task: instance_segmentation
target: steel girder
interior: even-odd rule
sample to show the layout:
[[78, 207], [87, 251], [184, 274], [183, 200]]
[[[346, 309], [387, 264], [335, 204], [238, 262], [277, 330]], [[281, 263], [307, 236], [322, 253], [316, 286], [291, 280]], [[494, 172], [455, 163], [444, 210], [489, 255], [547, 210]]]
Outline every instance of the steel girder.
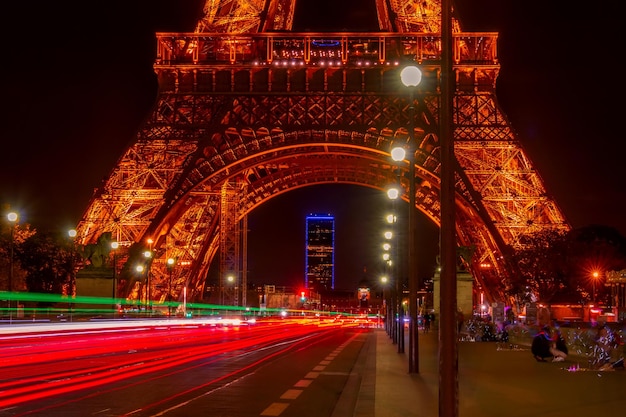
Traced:
[[[296, 0], [206, 0], [203, 10], [204, 15], [197, 25], [196, 32], [213, 32], [242, 33], [268, 31], [292, 31]], [[440, 33], [441, 19], [441, 0], [376, 0], [376, 7], [380, 30], [384, 31]], [[454, 27], [459, 27], [456, 19]]]
[[266, 31], [286, 31], [291, 30], [293, 23], [293, 17], [296, 1], [292, 0], [206, 0], [203, 17], [198, 23], [196, 32], [209, 32], [242, 33]]

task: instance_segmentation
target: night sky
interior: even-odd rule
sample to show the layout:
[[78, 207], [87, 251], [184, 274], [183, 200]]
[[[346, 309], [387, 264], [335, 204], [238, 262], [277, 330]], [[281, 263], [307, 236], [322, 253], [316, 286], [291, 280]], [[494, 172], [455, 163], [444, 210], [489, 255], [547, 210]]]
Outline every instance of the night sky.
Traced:
[[[19, 2], [3, 12], [2, 92], [0, 170], [0, 204], [20, 210], [23, 220], [39, 228], [65, 230], [76, 225], [86, 208], [93, 191], [109, 174], [155, 103], [157, 84], [152, 68], [155, 52], [155, 31], [193, 31], [203, 0], [115, 0], [104, 2]], [[497, 98], [547, 187], [574, 228], [595, 224], [613, 226], [626, 236], [625, 145], [622, 67], [618, 60], [624, 45], [623, 25], [624, 9], [622, 0], [606, 1], [580, 7], [566, 0], [467, 0], [457, 3], [465, 30], [499, 32], [500, 75], [498, 82]], [[272, 199], [249, 216], [249, 278], [251, 282], [296, 285], [304, 272], [304, 224], [307, 213], [330, 213], [336, 216], [337, 242], [336, 268], [338, 288], [351, 288], [366, 275], [373, 279], [379, 271], [380, 233], [384, 212], [390, 204], [378, 190], [355, 186], [315, 186], [293, 191]], [[297, 0], [301, 8], [294, 24], [310, 30], [352, 27], [366, 31], [371, 22], [362, 16], [361, 0]], [[419, 269], [426, 277], [432, 274], [437, 244], [437, 229], [431, 225], [423, 225], [424, 263]], [[324, 16], [324, 20], [310, 21], [316, 12]]]

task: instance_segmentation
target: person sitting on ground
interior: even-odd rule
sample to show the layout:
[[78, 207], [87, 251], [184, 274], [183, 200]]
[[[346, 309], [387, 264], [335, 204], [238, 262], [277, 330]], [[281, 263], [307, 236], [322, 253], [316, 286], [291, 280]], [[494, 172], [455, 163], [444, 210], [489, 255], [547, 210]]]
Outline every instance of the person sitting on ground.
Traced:
[[531, 352], [537, 361], [545, 362], [547, 358], [553, 358], [552, 361], [555, 362], [564, 361], [568, 354], [563, 351], [556, 348], [556, 343], [559, 337], [558, 333], [553, 336], [549, 327], [548, 326], [544, 326], [541, 331], [534, 336], [531, 346]]

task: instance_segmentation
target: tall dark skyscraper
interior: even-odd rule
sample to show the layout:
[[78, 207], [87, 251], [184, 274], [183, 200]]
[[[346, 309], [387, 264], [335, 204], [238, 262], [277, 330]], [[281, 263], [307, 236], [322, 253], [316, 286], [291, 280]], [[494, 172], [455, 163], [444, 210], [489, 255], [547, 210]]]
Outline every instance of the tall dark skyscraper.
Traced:
[[311, 214], [306, 217], [306, 234], [307, 242], [306, 246], [305, 275], [305, 287], [311, 289], [318, 291], [334, 289], [334, 243], [335, 221], [334, 216], [318, 214]]

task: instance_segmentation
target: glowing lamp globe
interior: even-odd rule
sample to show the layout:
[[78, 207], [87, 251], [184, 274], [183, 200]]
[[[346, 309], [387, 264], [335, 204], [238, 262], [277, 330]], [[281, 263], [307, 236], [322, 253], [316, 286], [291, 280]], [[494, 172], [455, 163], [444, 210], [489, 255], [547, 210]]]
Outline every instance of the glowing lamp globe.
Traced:
[[403, 68], [400, 75], [403, 84], [408, 87], [413, 87], [417, 86], [421, 82], [422, 74], [421, 70], [416, 66], [408, 66]]
[[406, 155], [406, 151], [403, 147], [397, 146], [391, 150], [391, 154], [392, 160], [396, 161], [400, 161], [404, 160]]
[[398, 198], [399, 196], [399, 190], [396, 188], [391, 188], [387, 190], [387, 195], [389, 199], [394, 200]]

